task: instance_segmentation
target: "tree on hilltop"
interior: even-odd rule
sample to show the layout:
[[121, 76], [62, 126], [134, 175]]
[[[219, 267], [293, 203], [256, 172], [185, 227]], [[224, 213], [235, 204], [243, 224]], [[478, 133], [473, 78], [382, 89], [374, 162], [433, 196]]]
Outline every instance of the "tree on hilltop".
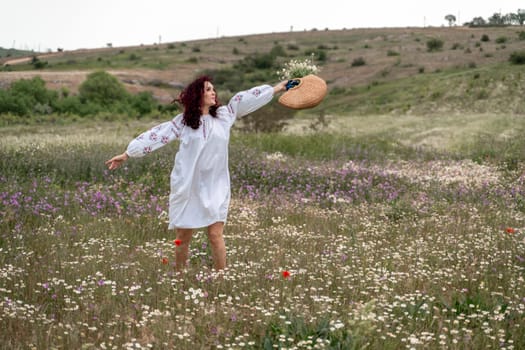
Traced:
[[523, 9], [518, 9], [517, 14], [516, 12], [517, 22], [522, 26], [523, 26], [525, 22], [525, 10]]
[[476, 17], [471, 21], [470, 25], [475, 26], [485, 26], [487, 23], [483, 17]]
[[445, 21], [446, 19], [449, 23], [449, 27], [450, 26], [454, 25], [456, 21], [456, 17], [454, 15], [450, 14], [449, 14], [445, 16]]

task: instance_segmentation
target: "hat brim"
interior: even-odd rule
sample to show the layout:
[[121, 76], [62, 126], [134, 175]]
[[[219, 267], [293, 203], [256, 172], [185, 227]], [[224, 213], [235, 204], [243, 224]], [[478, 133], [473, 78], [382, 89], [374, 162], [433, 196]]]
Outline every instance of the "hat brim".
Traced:
[[315, 75], [311, 74], [304, 77], [295, 79], [293, 80], [299, 80], [299, 84], [296, 86], [291, 88], [281, 95], [278, 101], [281, 104], [286, 107], [294, 109], [303, 109], [315, 107], [323, 100], [327, 92], [327, 84], [323, 79]]

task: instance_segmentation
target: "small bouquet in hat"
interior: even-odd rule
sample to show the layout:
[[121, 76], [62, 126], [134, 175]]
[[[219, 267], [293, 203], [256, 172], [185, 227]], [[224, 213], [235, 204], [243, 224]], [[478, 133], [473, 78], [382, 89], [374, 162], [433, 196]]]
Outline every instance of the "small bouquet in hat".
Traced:
[[325, 81], [316, 75], [320, 70], [313, 62], [313, 54], [312, 58], [302, 61], [296, 60], [292, 60], [284, 64], [283, 68], [277, 72], [280, 78], [284, 80], [288, 80], [286, 87], [287, 91], [280, 96], [279, 103], [289, 108], [298, 109], [312, 108], [319, 104], [323, 99], [327, 92], [327, 86]]
[[311, 59], [297, 60], [293, 59], [288, 62], [286, 62], [281, 70], [277, 71], [279, 78], [283, 80], [296, 78], [300, 78], [306, 76], [310, 74], [317, 74], [320, 70], [313, 62], [313, 53]]

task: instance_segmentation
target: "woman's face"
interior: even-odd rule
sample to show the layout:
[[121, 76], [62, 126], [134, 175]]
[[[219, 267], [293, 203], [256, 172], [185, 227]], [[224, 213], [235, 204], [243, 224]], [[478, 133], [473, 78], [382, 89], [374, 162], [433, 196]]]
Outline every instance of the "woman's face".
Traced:
[[206, 80], [204, 87], [203, 99], [202, 100], [203, 107], [208, 108], [212, 106], [216, 105], [216, 93], [213, 84], [207, 81]]

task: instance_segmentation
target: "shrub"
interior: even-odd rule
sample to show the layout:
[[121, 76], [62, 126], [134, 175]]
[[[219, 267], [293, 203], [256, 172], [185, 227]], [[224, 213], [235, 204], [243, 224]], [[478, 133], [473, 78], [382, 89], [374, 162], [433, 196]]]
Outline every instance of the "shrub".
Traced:
[[510, 55], [509, 60], [511, 63], [516, 64], [525, 64], [525, 51], [522, 51], [518, 52], [514, 52]]
[[115, 77], [104, 71], [98, 71], [88, 75], [86, 80], [79, 86], [79, 96], [82, 102], [89, 101], [105, 106], [109, 106], [128, 97], [128, 93], [122, 83]]
[[48, 62], [46, 61], [42, 61], [37, 59], [33, 64], [35, 69], [41, 69], [45, 68], [48, 64]]
[[477, 92], [476, 97], [478, 100], [487, 99], [489, 97], [489, 93], [484, 89], [482, 89]]
[[507, 42], [507, 38], [505, 36], [501, 36], [501, 37], [496, 38], [495, 42], [499, 44], [502, 44]]
[[525, 31], [520, 31], [518, 35], [519, 40], [525, 40]]
[[481, 37], [481, 41], [486, 42], [490, 41], [489, 36], [487, 34], [483, 34]]
[[440, 39], [434, 38], [432, 38], [428, 40], [426, 44], [427, 44], [427, 49], [429, 52], [438, 51], [442, 49], [443, 45], [443, 41]]
[[55, 91], [51, 91], [46, 88], [44, 80], [38, 76], [31, 79], [21, 79], [14, 82], [9, 90], [3, 91], [0, 97], [0, 113], [12, 113], [21, 116], [28, 116], [34, 113], [43, 113], [48, 114], [52, 112], [58, 101], [58, 93]]
[[41, 62], [37, 56], [33, 56], [31, 60], [31, 64], [36, 68], [37, 64], [41, 63]]
[[362, 66], [366, 64], [366, 63], [363, 57], [358, 57], [353, 60], [351, 64], [352, 67]]
[[45, 87], [45, 83], [39, 76], [29, 80], [23, 79], [14, 82], [9, 90], [0, 90], [0, 114], [4, 115], [9, 114], [24, 117], [28, 117], [34, 115], [48, 115], [54, 112], [60, 113], [81, 115], [96, 114], [104, 109], [100, 105], [89, 103], [82, 103], [78, 96], [70, 96], [68, 90], [64, 88], [60, 92], [53, 90], [49, 90]]
[[387, 52], [387, 56], [398, 56], [401, 55], [397, 52], [393, 50], [388, 50]]
[[270, 54], [271, 55], [275, 57], [287, 57], [286, 52], [282, 46], [280, 45], [276, 45], [271, 49]]
[[235, 68], [227, 68], [215, 70], [205, 70], [204, 74], [211, 76], [213, 79], [215, 87], [219, 90], [237, 91], [248, 87], [244, 79], [244, 73], [246, 70], [243, 64], [243, 60], [242, 62], [236, 64]]
[[252, 63], [254, 68], [259, 69], [268, 69], [273, 67], [274, 65], [275, 60], [275, 56], [274, 56], [270, 54], [260, 54], [252, 57]]
[[93, 105], [83, 104], [78, 96], [69, 96], [62, 99], [58, 102], [57, 107], [60, 112], [66, 114], [74, 114], [78, 115], [83, 116], [90, 114], [96, 114], [100, 108], [94, 109]]
[[70, 92], [68, 88], [66, 87], [61, 87], [60, 92], [60, 96], [64, 97], [68, 97], [70, 94]]
[[16, 98], [8, 91], [0, 89], [0, 114], [4, 115], [10, 113], [19, 116], [30, 116], [30, 103], [24, 98]]
[[140, 115], [144, 115], [149, 113], [156, 108], [157, 103], [150, 92], [141, 92], [137, 94], [130, 96], [131, 105], [136, 112]]
[[320, 62], [324, 62], [327, 60], [327, 56], [326, 51], [325, 51], [321, 49], [315, 49], [313, 50], [307, 50], [304, 52], [305, 56], [313, 56], [316, 61]]
[[15, 82], [11, 86], [11, 93], [16, 96], [27, 96], [31, 98], [35, 103], [48, 104], [53, 104], [57, 100], [58, 94], [54, 91], [48, 91], [45, 85], [45, 81], [39, 77], [35, 77], [31, 79], [22, 79]]

